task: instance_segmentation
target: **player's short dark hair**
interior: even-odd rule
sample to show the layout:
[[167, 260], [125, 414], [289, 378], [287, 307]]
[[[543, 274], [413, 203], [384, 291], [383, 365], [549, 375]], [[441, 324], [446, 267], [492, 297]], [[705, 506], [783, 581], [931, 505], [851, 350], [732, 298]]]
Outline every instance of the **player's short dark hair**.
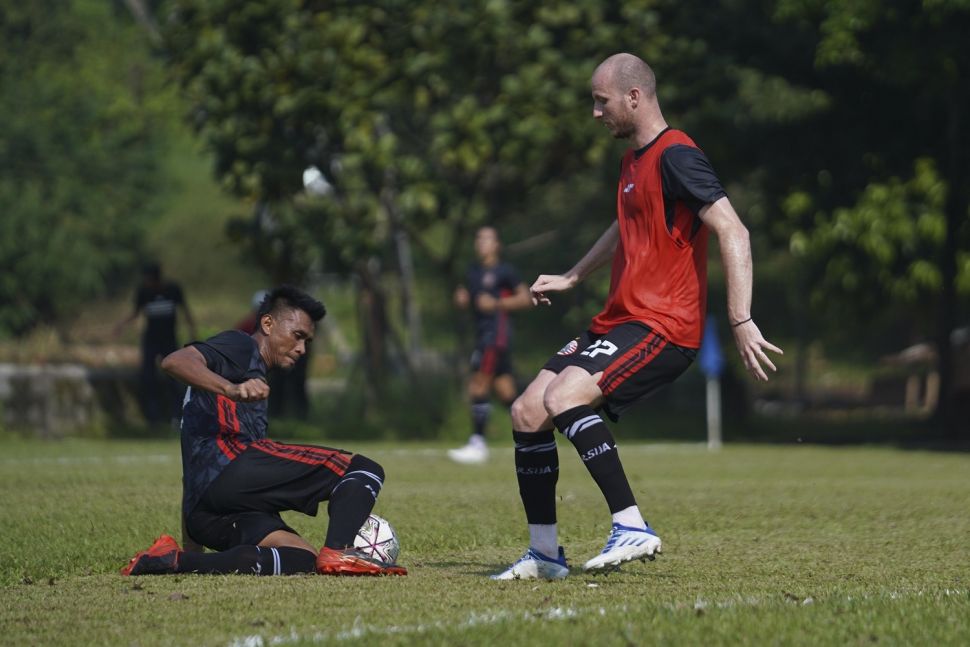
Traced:
[[155, 280], [159, 280], [161, 277], [161, 267], [159, 263], [154, 261], [144, 262], [142, 266], [142, 276]]
[[258, 310], [258, 316], [261, 317], [267, 314], [277, 314], [286, 309], [298, 309], [306, 312], [313, 322], [317, 322], [324, 318], [326, 311], [325, 305], [300, 289], [289, 285], [281, 285], [270, 291], [264, 298]]

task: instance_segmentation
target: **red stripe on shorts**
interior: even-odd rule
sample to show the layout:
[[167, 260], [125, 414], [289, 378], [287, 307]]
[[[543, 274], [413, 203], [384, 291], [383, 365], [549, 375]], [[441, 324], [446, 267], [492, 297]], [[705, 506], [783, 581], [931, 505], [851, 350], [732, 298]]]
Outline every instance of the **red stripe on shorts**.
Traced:
[[494, 373], [497, 361], [497, 352], [495, 347], [487, 347], [484, 352], [480, 367], [480, 372], [487, 375], [493, 375]]
[[598, 384], [603, 394], [607, 395], [616, 389], [628, 378], [657, 356], [664, 345], [664, 338], [651, 330], [645, 338], [629, 350], [608, 368], [601, 377]]
[[249, 447], [259, 450], [276, 457], [312, 465], [324, 466], [339, 476], [343, 476], [349, 465], [352, 455], [337, 450], [303, 445], [289, 445], [270, 440], [260, 440], [250, 444]]

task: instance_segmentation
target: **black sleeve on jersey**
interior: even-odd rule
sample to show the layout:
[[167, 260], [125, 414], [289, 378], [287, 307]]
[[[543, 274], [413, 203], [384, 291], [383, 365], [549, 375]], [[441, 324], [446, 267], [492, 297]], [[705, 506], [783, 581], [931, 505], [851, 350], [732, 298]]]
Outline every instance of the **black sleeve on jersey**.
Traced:
[[691, 211], [696, 216], [705, 205], [710, 204], [727, 195], [716, 175], [706, 155], [698, 148], [682, 144], [676, 144], [665, 149], [661, 155], [661, 164], [662, 186], [666, 204], [672, 204], [673, 200], [666, 200], [670, 198], [684, 202]]
[[181, 288], [178, 284], [174, 283], [172, 285], [172, 296], [173, 300], [176, 304], [183, 305], [184, 303], [184, 298], [183, 293]]
[[238, 383], [245, 379], [253, 352], [253, 339], [241, 331], [230, 330], [222, 332], [202, 342], [195, 342], [190, 345], [196, 348], [205, 358], [207, 367], [212, 371], [224, 377], [231, 382]]

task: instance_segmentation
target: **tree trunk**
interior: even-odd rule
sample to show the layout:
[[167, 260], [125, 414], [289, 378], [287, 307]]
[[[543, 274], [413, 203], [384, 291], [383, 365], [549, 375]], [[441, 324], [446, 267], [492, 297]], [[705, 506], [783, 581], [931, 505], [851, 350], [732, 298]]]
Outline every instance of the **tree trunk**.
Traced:
[[372, 260], [358, 264], [356, 271], [359, 280], [358, 295], [358, 310], [361, 330], [363, 334], [364, 367], [367, 378], [366, 382], [372, 390], [372, 395], [377, 395], [383, 392], [387, 368], [387, 325], [385, 297], [378, 278], [378, 274], [373, 266], [376, 263]]
[[962, 88], [955, 88], [948, 110], [945, 147], [947, 152], [944, 172], [947, 188], [945, 207], [946, 230], [941, 261], [942, 290], [940, 303], [937, 335], [938, 363], [940, 396], [935, 414], [935, 418], [948, 438], [955, 440], [970, 433], [967, 422], [958, 420], [955, 414], [954, 399], [954, 373], [953, 350], [951, 335], [956, 326], [956, 293], [957, 259], [960, 231], [967, 217], [970, 200], [967, 190], [969, 164], [967, 149], [963, 141], [964, 127], [964, 111], [967, 107]]

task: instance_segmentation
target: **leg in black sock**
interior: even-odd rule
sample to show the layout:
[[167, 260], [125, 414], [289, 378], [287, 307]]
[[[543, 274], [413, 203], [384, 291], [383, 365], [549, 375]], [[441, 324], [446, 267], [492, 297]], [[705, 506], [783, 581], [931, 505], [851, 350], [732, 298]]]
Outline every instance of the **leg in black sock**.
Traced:
[[613, 436], [601, 417], [589, 405], [581, 405], [568, 410], [554, 417], [554, 424], [574, 445], [584, 463], [605, 497], [612, 514], [637, 504], [622, 466]]
[[491, 412], [491, 404], [488, 398], [483, 398], [475, 398], [472, 403], [471, 408], [473, 427], [473, 435], [478, 436], [484, 441], [487, 425]]
[[246, 545], [235, 547], [225, 551], [214, 553], [198, 553], [180, 552], [175, 569], [176, 573], [229, 574], [281, 575], [314, 572], [316, 556], [308, 550], [292, 547], [266, 547]]
[[556, 507], [555, 492], [559, 474], [559, 463], [556, 442], [553, 430], [545, 430], [533, 433], [513, 431], [513, 437], [515, 444], [515, 465], [520, 494], [529, 524], [556, 524]]
[[353, 545], [354, 538], [373, 508], [385, 477], [384, 470], [378, 463], [361, 455], [354, 455], [344, 475], [331, 492], [328, 510], [330, 519], [325, 544], [327, 548], [342, 549]]

